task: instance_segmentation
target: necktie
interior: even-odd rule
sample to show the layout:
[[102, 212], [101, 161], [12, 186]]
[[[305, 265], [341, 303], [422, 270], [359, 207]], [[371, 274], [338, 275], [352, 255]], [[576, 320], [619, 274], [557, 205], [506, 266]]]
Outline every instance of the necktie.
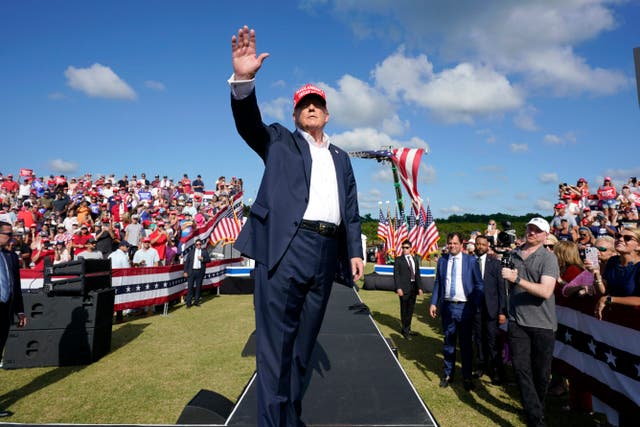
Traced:
[[457, 270], [457, 258], [453, 256], [452, 261], [451, 275], [450, 290], [450, 294], [449, 298], [452, 299], [455, 297], [456, 282]]
[[411, 258], [411, 256], [406, 256], [406, 259], [408, 263], [410, 271], [410, 279], [411, 281], [415, 281], [415, 272], [414, 268], [413, 261]]
[[0, 302], [5, 303], [10, 299], [12, 285], [11, 281], [11, 277], [8, 266], [8, 262], [5, 257], [4, 253], [0, 251]]
[[479, 267], [481, 272], [481, 277], [484, 278], [484, 265], [482, 261], [482, 257], [479, 257], [478, 260]]

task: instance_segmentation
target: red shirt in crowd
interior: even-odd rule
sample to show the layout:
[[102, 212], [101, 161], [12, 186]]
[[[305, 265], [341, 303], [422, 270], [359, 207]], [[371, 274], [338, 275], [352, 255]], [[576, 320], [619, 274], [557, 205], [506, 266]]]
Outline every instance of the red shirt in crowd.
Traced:
[[[74, 246], [74, 256], [76, 256], [81, 253], [85, 251], [86, 251], [86, 247], [88, 240], [92, 238], [92, 235], [88, 233], [84, 235], [81, 231], [81, 233], [77, 234], [72, 238], [72, 242]], [[82, 247], [78, 247], [79, 244]]]
[[151, 239], [151, 245], [158, 253], [160, 260], [164, 260], [166, 256], [167, 240], [167, 236], [164, 230], [161, 231], [157, 229], [148, 237]]

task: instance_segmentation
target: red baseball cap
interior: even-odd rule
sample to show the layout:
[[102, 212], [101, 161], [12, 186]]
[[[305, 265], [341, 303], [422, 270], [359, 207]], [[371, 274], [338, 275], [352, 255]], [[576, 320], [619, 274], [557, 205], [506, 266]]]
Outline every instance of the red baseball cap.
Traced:
[[558, 203], [555, 205], [555, 209], [561, 209], [566, 208], [566, 205], [563, 203]]
[[323, 101], [326, 106], [326, 97], [325, 92], [321, 89], [311, 84], [306, 84], [297, 90], [294, 94], [293, 100], [294, 106], [294, 110], [297, 105], [304, 97], [312, 95], [319, 96]]

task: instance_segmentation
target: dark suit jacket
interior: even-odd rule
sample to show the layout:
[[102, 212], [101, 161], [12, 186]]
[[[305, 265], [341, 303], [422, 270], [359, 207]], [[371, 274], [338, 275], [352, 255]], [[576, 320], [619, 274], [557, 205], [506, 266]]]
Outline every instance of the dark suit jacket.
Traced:
[[[189, 274], [193, 273], [193, 266], [194, 258], [196, 250], [194, 246], [189, 252], [186, 257], [184, 261], [184, 272], [187, 272]], [[209, 253], [206, 249], [202, 248], [201, 254], [203, 257], [202, 268], [206, 268], [206, 263], [211, 261]]]
[[499, 314], [507, 314], [506, 305], [507, 298], [506, 295], [506, 288], [503, 280], [501, 276], [501, 264], [499, 260], [493, 257], [487, 255], [485, 263], [483, 282], [484, 286], [484, 305], [489, 319], [497, 319]]
[[403, 254], [395, 258], [394, 265], [394, 281], [396, 289], [402, 289], [405, 295], [413, 294], [417, 294], [418, 289], [422, 289], [422, 285], [420, 271], [420, 263], [417, 256], [413, 255], [415, 271], [415, 287], [411, 288], [411, 274], [409, 264]]
[[[280, 124], [265, 125], [262, 121], [254, 90], [248, 97], [240, 100], [232, 99], [231, 104], [237, 130], [246, 143], [262, 158], [265, 168], [258, 194], [250, 212], [248, 219], [234, 245], [243, 254], [266, 266], [271, 270], [279, 263], [299, 227], [308, 204], [311, 170], [311, 156], [308, 143], [299, 132], [291, 132]], [[350, 258], [363, 257], [360, 221], [358, 209], [356, 184], [349, 158], [346, 152], [331, 144], [329, 150], [333, 159], [337, 176], [340, 210], [342, 221], [339, 234], [341, 252], [337, 261], [340, 265], [339, 271], [347, 281], [349, 285], [353, 285], [350, 263]]]
[[[0, 256], [4, 256], [8, 266], [9, 272], [13, 279], [13, 284], [12, 295], [9, 301], [10, 308], [9, 312], [16, 315], [24, 312], [24, 307], [21, 287], [19, 267], [19, 260], [17, 254], [13, 252], [2, 250]], [[0, 319], [0, 327], [5, 328], [9, 328], [9, 323], [5, 324], [6, 320], [4, 319]]]
[[[482, 301], [483, 293], [483, 282], [478, 264], [476, 258], [470, 255], [462, 253], [462, 270], [461, 274], [463, 287], [467, 301], [473, 304], [474, 306], [479, 307]], [[444, 299], [444, 294], [446, 286], [447, 268], [450, 254], [443, 256], [438, 260], [431, 303], [432, 305], [440, 306]]]

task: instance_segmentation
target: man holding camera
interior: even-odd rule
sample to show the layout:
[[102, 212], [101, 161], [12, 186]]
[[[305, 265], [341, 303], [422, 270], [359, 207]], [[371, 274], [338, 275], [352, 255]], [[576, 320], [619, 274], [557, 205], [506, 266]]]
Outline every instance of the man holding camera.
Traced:
[[510, 287], [508, 336], [515, 373], [528, 426], [544, 426], [544, 402], [550, 377], [557, 322], [555, 310], [554, 288], [559, 272], [558, 262], [554, 253], [544, 249], [543, 244], [550, 231], [549, 223], [542, 218], [533, 218], [526, 225], [526, 243], [512, 251], [510, 258], [514, 268], [504, 267], [502, 271], [502, 277], [509, 282]]

